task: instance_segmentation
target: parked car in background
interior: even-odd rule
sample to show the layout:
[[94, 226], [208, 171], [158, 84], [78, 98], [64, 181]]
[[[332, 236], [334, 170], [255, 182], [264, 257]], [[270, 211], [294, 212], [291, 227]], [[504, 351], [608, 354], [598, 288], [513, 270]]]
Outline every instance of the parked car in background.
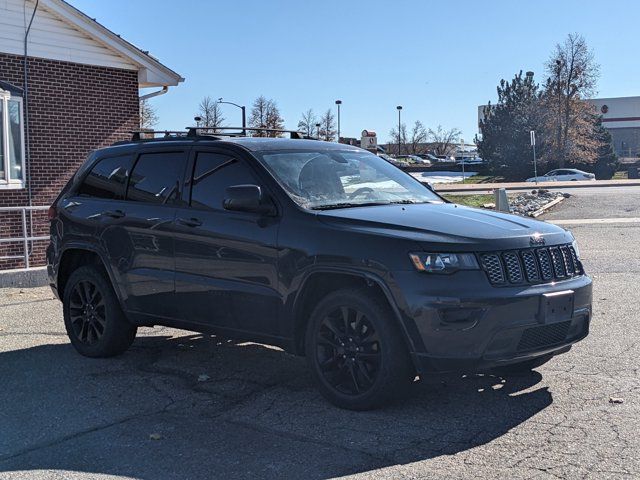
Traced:
[[481, 165], [485, 163], [483, 159], [479, 157], [466, 157], [461, 159], [456, 162], [457, 165]]
[[425, 154], [417, 154], [417, 156], [418, 156], [424, 160], [428, 160], [432, 163], [444, 162], [448, 160], [440, 158], [439, 158], [432, 154], [427, 153]]
[[595, 180], [595, 176], [594, 174], [576, 169], [555, 169], [542, 176], [528, 178], [526, 182], [535, 182], [537, 177], [537, 182], [562, 181], [576, 181]]
[[421, 158], [420, 156], [416, 155], [400, 155], [395, 157], [397, 158], [395, 159], [407, 161], [410, 164], [416, 164], [431, 165], [431, 161], [427, 159]]
[[389, 155], [384, 153], [381, 153], [377, 155], [379, 157], [390, 163], [395, 166], [401, 166], [406, 165], [406, 163], [400, 162], [394, 158]]

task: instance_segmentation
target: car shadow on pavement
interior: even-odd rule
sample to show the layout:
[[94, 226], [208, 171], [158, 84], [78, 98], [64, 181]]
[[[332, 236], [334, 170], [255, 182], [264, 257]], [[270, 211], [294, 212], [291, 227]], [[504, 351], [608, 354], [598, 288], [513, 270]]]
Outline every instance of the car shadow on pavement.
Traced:
[[147, 330], [156, 336], [139, 336], [128, 353], [113, 359], [90, 359], [79, 356], [69, 344], [52, 344], [0, 353], [0, 472], [21, 472], [30, 477], [35, 469], [84, 472], [91, 478], [101, 474], [147, 479], [184, 478], [294, 478], [319, 479], [354, 474], [461, 452], [495, 440], [550, 405], [553, 397], [546, 388], [536, 387], [542, 376], [538, 373], [512, 378], [481, 375], [435, 378], [416, 383], [410, 398], [386, 408], [369, 412], [351, 412], [335, 408], [323, 400], [312, 385], [304, 360], [262, 345], [221, 340], [209, 335], [160, 336], [158, 330]]

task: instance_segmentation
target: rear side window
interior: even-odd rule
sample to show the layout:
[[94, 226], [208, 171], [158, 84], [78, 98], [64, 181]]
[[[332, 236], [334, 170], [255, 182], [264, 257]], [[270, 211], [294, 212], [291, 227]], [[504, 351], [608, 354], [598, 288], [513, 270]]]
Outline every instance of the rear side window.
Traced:
[[120, 199], [124, 198], [124, 193], [127, 177], [131, 169], [132, 161], [133, 160], [131, 155], [120, 156], [105, 158], [98, 161], [91, 170], [77, 191], [79, 196], [92, 197], [107, 199]]
[[180, 197], [179, 185], [185, 168], [186, 158], [184, 152], [162, 152], [160, 153], [149, 153], [141, 154], [132, 171], [127, 192], [127, 200], [161, 204], [172, 203]]
[[197, 155], [193, 175], [191, 197], [191, 206], [198, 208], [221, 210], [227, 187], [235, 185], [250, 184], [256, 184], [256, 180], [249, 167], [239, 160], [231, 156], [208, 152], [199, 152]]

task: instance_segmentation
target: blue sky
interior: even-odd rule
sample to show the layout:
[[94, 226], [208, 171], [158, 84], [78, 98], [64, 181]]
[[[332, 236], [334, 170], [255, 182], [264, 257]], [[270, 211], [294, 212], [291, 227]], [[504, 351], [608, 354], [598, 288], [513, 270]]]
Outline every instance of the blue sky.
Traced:
[[[160, 118], [159, 129], [179, 129], [192, 123], [200, 99], [206, 95], [250, 106], [255, 97], [262, 94], [277, 101], [288, 128], [296, 128], [302, 112], [311, 107], [318, 113], [334, 107], [335, 98], [343, 100], [341, 120], [343, 136], [359, 136], [363, 128], [377, 130], [380, 142], [386, 141], [390, 129], [397, 124], [396, 105], [403, 105], [403, 121], [409, 125], [418, 119], [428, 126], [458, 127], [467, 142], [476, 134], [477, 106], [495, 98], [495, 88], [501, 78], [510, 78], [520, 70], [533, 70], [542, 81], [543, 65], [556, 44], [573, 32], [582, 33], [593, 50], [601, 69], [599, 96], [607, 97], [640, 95], [639, 35], [640, 1], [553, 0], [531, 1], [405, 1], [401, 0], [335, 1], [194, 1], [70, 0], [73, 5], [136, 45], [147, 50], [187, 80], [165, 95], [151, 100]], [[227, 106], [224, 111], [229, 123], [240, 124], [239, 110]]]

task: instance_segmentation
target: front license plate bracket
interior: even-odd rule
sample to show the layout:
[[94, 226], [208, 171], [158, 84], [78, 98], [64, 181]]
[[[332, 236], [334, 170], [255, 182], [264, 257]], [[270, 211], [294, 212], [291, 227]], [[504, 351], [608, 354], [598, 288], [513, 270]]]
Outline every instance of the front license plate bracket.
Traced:
[[573, 317], [574, 297], [574, 291], [572, 290], [563, 291], [543, 294], [540, 301], [539, 318], [539, 323], [553, 323], [568, 320]]

